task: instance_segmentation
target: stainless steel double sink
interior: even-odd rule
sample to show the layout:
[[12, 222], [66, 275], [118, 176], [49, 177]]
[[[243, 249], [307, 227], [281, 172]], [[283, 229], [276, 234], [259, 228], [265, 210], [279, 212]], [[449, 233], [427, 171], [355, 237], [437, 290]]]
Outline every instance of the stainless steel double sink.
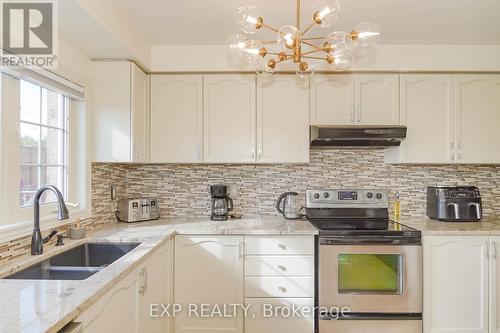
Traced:
[[108, 243], [88, 242], [68, 250], [24, 269], [4, 278], [7, 279], [53, 280], [83, 280], [95, 274], [137, 247], [141, 243], [124, 243], [120, 242], [114, 243]]

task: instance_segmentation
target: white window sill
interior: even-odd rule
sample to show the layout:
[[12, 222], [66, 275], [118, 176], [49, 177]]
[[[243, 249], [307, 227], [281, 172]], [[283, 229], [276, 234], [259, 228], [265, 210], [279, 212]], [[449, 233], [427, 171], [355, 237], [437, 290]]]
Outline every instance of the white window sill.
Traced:
[[[0, 226], [0, 243], [3, 243], [23, 237], [32, 236], [34, 220], [29, 221], [21, 222], [4, 226]], [[91, 217], [90, 210], [78, 210], [70, 211], [70, 218], [66, 220], [60, 221], [55, 217], [42, 217], [40, 220], [40, 228], [43, 234], [44, 230], [45, 231], [62, 227], [75, 223], [77, 219], [86, 219]]]

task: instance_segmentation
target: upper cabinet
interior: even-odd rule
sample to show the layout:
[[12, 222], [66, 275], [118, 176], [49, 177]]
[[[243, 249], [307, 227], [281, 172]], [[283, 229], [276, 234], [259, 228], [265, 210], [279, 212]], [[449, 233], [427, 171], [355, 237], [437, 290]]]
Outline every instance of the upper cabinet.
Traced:
[[500, 163], [500, 149], [497, 148], [500, 141], [500, 75], [470, 75], [457, 75], [455, 79], [456, 81], [455, 88], [456, 122], [456, 158], [459, 163]]
[[454, 159], [452, 145], [454, 136], [453, 119], [453, 75], [431, 75], [423, 74], [421, 75], [401, 75], [401, 121], [407, 128], [407, 137], [402, 142], [401, 147], [388, 149], [386, 153], [388, 161], [398, 161], [408, 163], [452, 163]]
[[92, 93], [93, 99], [93, 145], [94, 150], [93, 161], [98, 162], [112, 162], [125, 163], [129, 162], [144, 163], [149, 161], [149, 77], [132, 62], [124, 61], [100, 61], [92, 63], [93, 89]]
[[257, 162], [268, 163], [275, 163], [285, 162], [294, 163], [309, 162], [309, 81], [300, 79], [293, 75], [278, 75], [268, 78], [258, 78], [257, 95]]
[[424, 74], [420, 75], [401, 75], [401, 122], [408, 127], [407, 138], [402, 142], [401, 147], [387, 149], [386, 154], [386, 161], [390, 163], [434, 163], [438, 164], [455, 163], [475, 163], [479, 164], [490, 163], [500, 163], [500, 152], [496, 146], [500, 139], [498, 128], [500, 122], [500, 75], [479, 75], [475, 74], [461, 75], [445, 75]]
[[203, 126], [203, 75], [151, 75], [151, 163], [195, 163], [202, 162]]
[[255, 75], [208, 75], [204, 76], [203, 110], [204, 118], [204, 161], [210, 163], [255, 162], [256, 144], [256, 108], [255, 104], [256, 88]]
[[311, 81], [311, 96], [310, 107], [311, 125], [324, 126], [351, 125], [399, 125], [399, 75], [391, 74], [369, 74], [359, 75], [341, 74], [339, 75], [316, 75]]

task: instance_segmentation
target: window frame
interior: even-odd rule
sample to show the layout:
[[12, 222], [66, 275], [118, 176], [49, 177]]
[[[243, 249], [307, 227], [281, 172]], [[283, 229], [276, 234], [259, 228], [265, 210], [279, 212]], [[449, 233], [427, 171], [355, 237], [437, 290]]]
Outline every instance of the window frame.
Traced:
[[[9, 73], [0, 73], [0, 210], [3, 214], [0, 218], [0, 241], [10, 240], [16, 237], [22, 237], [31, 234], [33, 226], [33, 207], [20, 207], [20, 83], [20, 78], [41, 86], [38, 82], [33, 82], [25, 77], [17, 77]], [[67, 205], [70, 212], [70, 219], [62, 221], [57, 221], [57, 207], [56, 203], [41, 204], [40, 209], [40, 217], [42, 230], [50, 229], [73, 223], [78, 218], [89, 218], [91, 214], [91, 181], [90, 124], [91, 118], [87, 108], [87, 96], [82, 100], [76, 100], [73, 96], [62, 94], [66, 96], [67, 136], [67, 195]], [[54, 92], [61, 93], [57, 88]], [[50, 87], [42, 86], [44, 88], [50, 89]], [[13, 113], [12, 110], [19, 110]], [[19, 175], [17, 178], [12, 175]]]

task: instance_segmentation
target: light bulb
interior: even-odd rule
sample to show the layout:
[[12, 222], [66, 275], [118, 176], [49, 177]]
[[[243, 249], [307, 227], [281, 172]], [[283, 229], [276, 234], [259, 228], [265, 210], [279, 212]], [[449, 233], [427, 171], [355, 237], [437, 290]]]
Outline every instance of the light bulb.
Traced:
[[343, 49], [345, 50], [334, 52], [332, 54], [333, 60], [332, 64], [331, 64], [334, 70], [344, 70], [349, 68], [352, 66], [353, 58], [351, 51], [347, 49]]
[[240, 54], [244, 61], [248, 63], [254, 63], [260, 58], [262, 58], [262, 54], [263, 50], [265, 50], [262, 43], [258, 40], [247, 40], [245, 43], [244, 47], [240, 49]]
[[379, 39], [380, 35], [380, 26], [372, 22], [360, 22], [354, 29], [353, 33], [351, 33], [352, 38], [355, 44], [362, 47], [368, 46], [373, 44]]
[[238, 34], [236, 34], [231, 36], [227, 39], [227, 43], [229, 50], [229, 52], [233, 55], [241, 55], [241, 51], [245, 48], [245, 45], [247, 41], [247, 39], [244, 35]]
[[340, 31], [336, 31], [331, 33], [327, 36], [328, 47], [329, 45], [330, 50], [334, 52], [338, 52], [342, 51], [346, 49], [350, 49], [353, 46], [350, 34], [346, 32]]
[[258, 7], [250, 5], [246, 6], [237, 8], [234, 14], [234, 19], [236, 23], [243, 32], [249, 34], [253, 34], [261, 27], [263, 22], [261, 13]]
[[321, 26], [326, 28], [331, 26], [337, 19], [340, 12], [341, 8], [340, 4], [338, 0], [318, 0], [313, 7], [314, 15], [313, 19], [316, 23], [321, 25]]
[[[268, 61], [267, 61], [263, 58], [261, 58], [257, 61], [256, 66], [256, 74], [262, 77], [268, 77], [274, 74], [275, 70], [275, 62], [272, 58]], [[274, 61], [274, 66], [272, 62], [272, 61]]]
[[299, 63], [296, 71], [296, 75], [301, 78], [304, 79], [308, 79], [313, 75], [315, 71], [315, 67], [314, 66], [302, 61], [302, 62]]
[[283, 47], [290, 49], [294, 48], [298, 42], [299, 33], [298, 29], [294, 26], [290, 25], [285, 25], [279, 29], [277, 39], [277, 44]]

